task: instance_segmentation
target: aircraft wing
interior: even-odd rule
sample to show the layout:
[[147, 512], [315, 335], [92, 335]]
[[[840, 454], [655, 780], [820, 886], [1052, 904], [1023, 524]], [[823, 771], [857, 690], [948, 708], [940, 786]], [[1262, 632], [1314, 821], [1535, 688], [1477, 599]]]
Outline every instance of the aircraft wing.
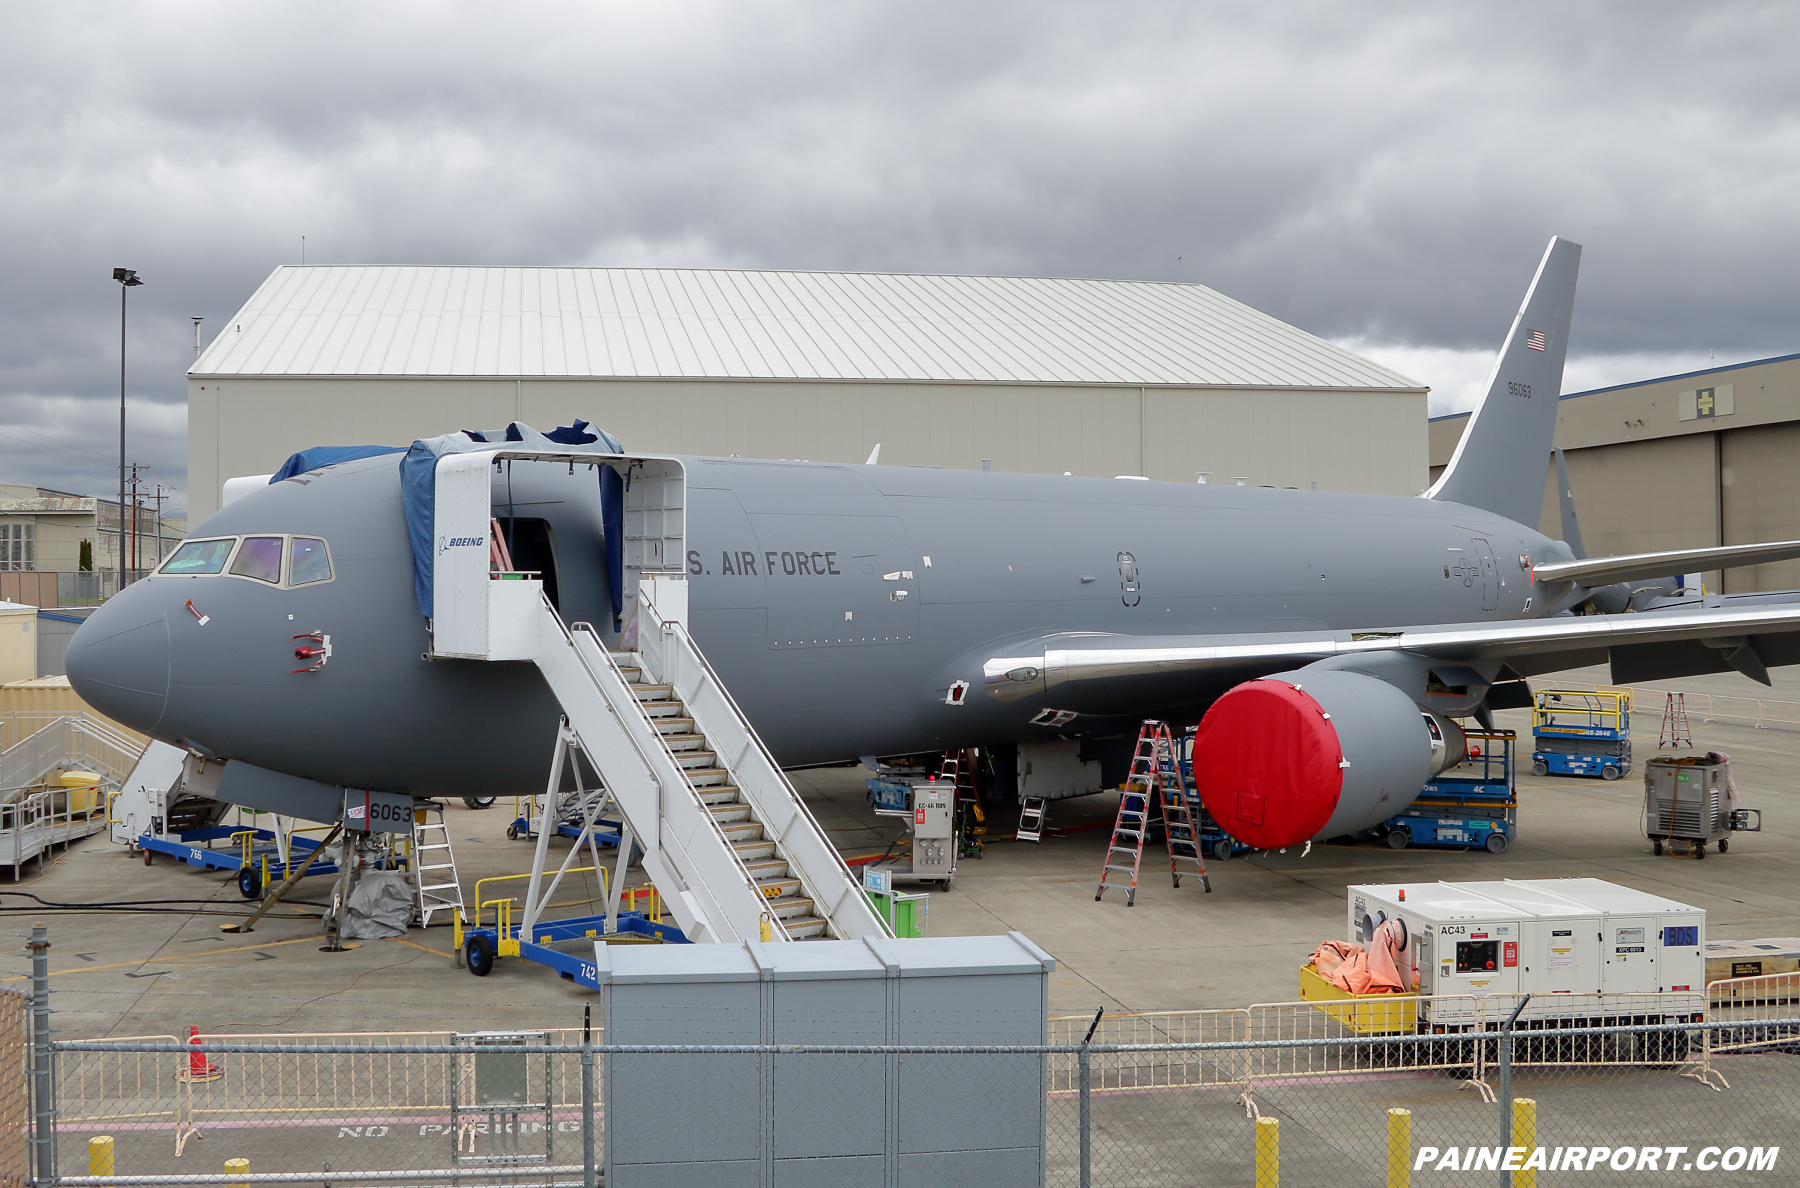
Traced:
[[1614, 556], [1538, 565], [1532, 571], [1535, 582], [1573, 581], [1590, 588], [1624, 582], [1718, 569], [1755, 565], [1800, 557], [1800, 540]]
[[[1800, 663], [1800, 602], [1765, 602], [1737, 608], [1695, 606], [1637, 613], [1375, 628], [1346, 631], [1305, 631], [1249, 635], [1140, 637], [1112, 635], [1051, 636], [1035, 644], [1008, 649], [984, 662], [984, 690], [1003, 701], [1064, 691], [1074, 692], [1111, 682], [1211, 673], [1242, 678], [1300, 667], [1327, 658], [1399, 652], [1457, 664], [1498, 659], [1523, 676], [1593, 663], [1612, 655], [1617, 681], [1621, 650], [1640, 657], [1630, 680], [1736, 669], [1766, 682], [1765, 663]], [[1665, 658], [1659, 671], [1655, 657]]]

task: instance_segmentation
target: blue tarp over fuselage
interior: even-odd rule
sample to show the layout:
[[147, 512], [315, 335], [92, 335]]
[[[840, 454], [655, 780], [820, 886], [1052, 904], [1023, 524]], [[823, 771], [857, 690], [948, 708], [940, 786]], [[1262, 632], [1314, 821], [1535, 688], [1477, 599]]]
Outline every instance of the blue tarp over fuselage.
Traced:
[[373, 445], [356, 446], [325, 446], [313, 447], [291, 455], [270, 478], [270, 484], [301, 474], [339, 463], [397, 453], [404, 453], [407, 448]]
[[[526, 449], [541, 448], [575, 449], [602, 454], [623, 453], [622, 444], [610, 434], [580, 419], [544, 435], [516, 421], [499, 431], [463, 431], [414, 442], [400, 463], [401, 489], [415, 572], [415, 593], [420, 613], [429, 619], [433, 614], [433, 578], [436, 463], [441, 456], [515, 443]], [[611, 467], [601, 468], [602, 516], [615, 621], [621, 609], [623, 485]]]

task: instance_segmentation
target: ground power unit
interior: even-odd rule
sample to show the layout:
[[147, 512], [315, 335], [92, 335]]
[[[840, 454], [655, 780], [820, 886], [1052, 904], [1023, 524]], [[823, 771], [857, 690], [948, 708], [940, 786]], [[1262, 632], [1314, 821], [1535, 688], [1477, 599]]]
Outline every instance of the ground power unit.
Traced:
[[1490, 995], [1532, 995], [1521, 1020], [1546, 1021], [1613, 1013], [1643, 1016], [1646, 1006], [1641, 999], [1596, 999], [1592, 996], [1635, 996], [1705, 991], [1705, 910], [1592, 878], [1349, 886], [1348, 891], [1349, 940], [1365, 944], [1384, 920], [1398, 919], [1406, 931], [1408, 963], [1417, 968], [1420, 995], [1441, 996], [1421, 1008], [1420, 1025], [1462, 1027], [1488, 1020], [1493, 1013], [1480, 1003]]

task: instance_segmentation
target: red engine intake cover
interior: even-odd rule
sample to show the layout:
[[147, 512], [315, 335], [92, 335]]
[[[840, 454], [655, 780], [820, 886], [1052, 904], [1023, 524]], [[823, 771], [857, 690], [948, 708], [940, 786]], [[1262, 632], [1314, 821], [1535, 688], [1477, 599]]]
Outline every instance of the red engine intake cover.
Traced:
[[1341, 747], [1331, 721], [1313, 697], [1280, 680], [1256, 680], [1236, 686], [1217, 700], [1202, 719], [1193, 748], [1193, 778], [1207, 809], [1225, 832], [1259, 849], [1277, 849], [1306, 841], [1327, 823], [1337, 806], [1343, 782]]

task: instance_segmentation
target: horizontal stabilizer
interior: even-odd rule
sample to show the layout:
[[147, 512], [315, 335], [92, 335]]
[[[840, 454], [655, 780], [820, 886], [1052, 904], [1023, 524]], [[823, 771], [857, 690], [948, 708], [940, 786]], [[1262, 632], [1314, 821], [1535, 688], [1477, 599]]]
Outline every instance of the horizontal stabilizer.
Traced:
[[1617, 583], [1711, 570], [1748, 566], [1800, 558], [1800, 540], [1603, 557], [1534, 566], [1535, 582], [1572, 581], [1590, 589]]

